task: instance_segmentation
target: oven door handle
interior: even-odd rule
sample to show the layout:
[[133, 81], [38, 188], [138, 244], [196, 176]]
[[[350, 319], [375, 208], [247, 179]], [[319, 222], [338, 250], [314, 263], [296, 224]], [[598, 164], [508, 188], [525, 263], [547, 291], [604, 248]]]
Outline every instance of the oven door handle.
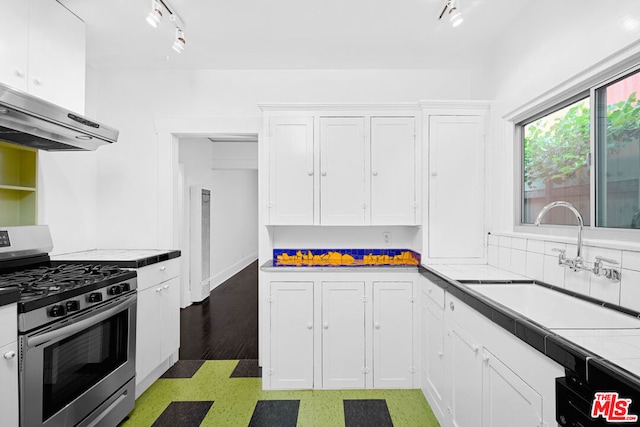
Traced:
[[96, 314], [92, 314], [87, 318], [63, 327], [47, 332], [29, 337], [27, 337], [27, 347], [32, 348], [48, 341], [54, 340], [72, 335], [111, 317], [122, 309], [135, 304], [136, 300], [135, 295], [133, 297], [129, 297], [119, 302], [115, 305]]

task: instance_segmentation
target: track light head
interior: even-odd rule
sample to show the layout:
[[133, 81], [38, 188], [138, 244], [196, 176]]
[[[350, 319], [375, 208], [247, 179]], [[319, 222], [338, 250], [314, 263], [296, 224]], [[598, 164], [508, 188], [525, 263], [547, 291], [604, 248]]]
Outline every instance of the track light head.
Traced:
[[184, 35], [184, 33], [180, 28], [176, 27], [176, 34], [174, 42], [172, 46], [173, 50], [177, 52], [178, 53], [182, 53], [186, 45], [186, 41]]
[[151, 0], [151, 9], [149, 13], [146, 18], [147, 23], [153, 27], [153, 28], [157, 28], [161, 21], [163, 16], [160, 5], [157, 0]]
[[453, 27], [456, 27], [462, 23], [464, 19], [463, 18], [462, 13], [458, 7], [458, 0], [447, 0], [441, 13], [438, 18], [440, 21], [445, 14], [448, 10], [449, 21]]
[[464, 19], [463, 18], [462, 14], [459, 9], [455, 6], [449, 8], [449, 20], [453, 27], [456, 27], [462, 23]]

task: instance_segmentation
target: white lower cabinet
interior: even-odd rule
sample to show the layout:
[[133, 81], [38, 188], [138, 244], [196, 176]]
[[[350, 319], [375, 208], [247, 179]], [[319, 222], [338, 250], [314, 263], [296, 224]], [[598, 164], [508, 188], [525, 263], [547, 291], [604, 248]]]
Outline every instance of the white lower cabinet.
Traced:
[[365, 356], [365, 282], [322, 282], [322, 374], [323, 388], [330, 389], [364, 388], [365, 384], [366, 363]]
[[447, 377], [447, 393], [448, 397], [447, 410], [451, 421], [451, 425], [457, 427], [477, 427], [482, 415], [482, 383], [481, 348], [477, 341], [460, 326], [452, 321], [447, 321], [447, 326], [445, 346], [445, 370]]
[[313, 388], [314, 359], [313, 290], [313, 282], [271, 282], [269, 299], [270, 305], [269, 321], [270, 329], [270, 365], [267, 369], [267, 378], [271, 389], [308, 389]]
[[373, 387], [378, 388], [411, 388], [413, 384], [413, 377], [415, 372], [413, 364], [413, 282], [373, 282]]
[[542, 417], [543, 401], [542, 396], [524, 381], [504, 363], [488, 350], [484, 348], [483, 352], [482, 397], [482, 427], [511, 426], [514, 420], [518, 419], [518, 426], [527, 427], [539, 427], [542, 423]]
[[5, 306], [0, 306], [0, 323], [2, 327], [0, 334], [0, 412], [2, 415], [2, 420], [1, 425], [12, 426], [18, 426], [19, 415], [18, 386], [18, 362], [17, 327], [17, 311], [16, 304], [10, 304]]
[[[442, 289], [428, 282], [428, 286], [423, 286], [421, 306], [421, 346], [422, 358], [421, 369], [422, 373], [421, 380], [423, 394], [428, 397], [432, 410], [438, 419], [444, 419], [445, 411], [443, 398], [445, 386], [444, 365], [444, 294]], [[434, 292], [443, 298], [441, 302], [431, 297]]]
[[443, 427], [465, 427], [548, 426], [555, 425], [555, 378], [564, 376], [564, 368], [491, 321], [478, 312], [425, 278], [420, 277], [421, 315], [421, 386], [424, 394], [438, 420]]
[[[410, 388], [414, 386], [413, 280], [378, 281], [380, 274], [368, 273], [266, 273], [269, 288], [263, 320], [267, 324], [263, 365], [263, 388], [268, 389], [301, 389]], [[404, 277], [414, 278], [416, 273], [409, 274], [405, 272]]]
[[154, 264], [138, 269], [138, 289], [136, 335], [136, 398], [140, 395], [172, 365], [178, 360], [178, 353], [180, 337], [180, 296], [179, 259], [173, 259], [168, 261]]

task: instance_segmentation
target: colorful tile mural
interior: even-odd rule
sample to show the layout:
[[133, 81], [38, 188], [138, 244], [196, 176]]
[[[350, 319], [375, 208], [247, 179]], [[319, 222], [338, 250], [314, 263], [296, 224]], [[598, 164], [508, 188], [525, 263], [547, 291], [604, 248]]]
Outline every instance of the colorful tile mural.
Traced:
[[365, 266], [388, 266], [392, 265], [403, 266], [416, 266], [420, 264], [420, 254], [411, 250], [403, 249], [274, 249], [273, 254], [274, 266], [295, 266], [299, 267], [320, 266], [348, 266], [352, 267]]

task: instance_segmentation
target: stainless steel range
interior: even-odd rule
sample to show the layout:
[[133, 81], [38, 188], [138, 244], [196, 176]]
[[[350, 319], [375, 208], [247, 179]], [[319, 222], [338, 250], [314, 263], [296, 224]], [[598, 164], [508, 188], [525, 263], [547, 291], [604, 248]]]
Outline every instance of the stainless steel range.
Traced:
[[3, 287], [16, 285], [21, 290], [18, 306], [20, 419], [21, 426], [116, 426], [133, 409], [135, 398], [135, 356], [136, 292], [137, 281], [135, 272], [112, 266], [73, 263], [55, 263], [50, 260], [48, 254], [52, 246], [48, 227], [37, 226], [0, 228], [0, 283]]

